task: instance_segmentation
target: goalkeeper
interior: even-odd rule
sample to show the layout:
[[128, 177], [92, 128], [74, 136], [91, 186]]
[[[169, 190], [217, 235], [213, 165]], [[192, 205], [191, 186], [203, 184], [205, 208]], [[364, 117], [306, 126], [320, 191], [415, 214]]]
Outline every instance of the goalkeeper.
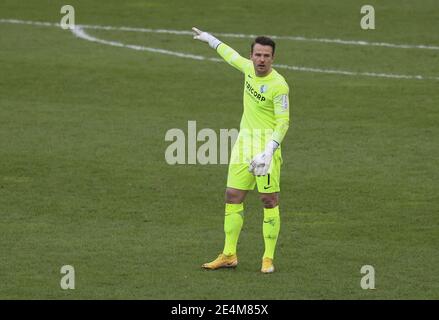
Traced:
[[236, 250], [239, 236], [243, 224], [244, 214], [244, 207], [243, 202], [248, 191], [253, 189], [257, 186], [264, 208], [263, 234], [265, 249], [262, 260], [261, 272], [270, 273], [274, 271], [273, 260], [280, 227], [279, 203], [280, 181], [280, 169], [282, 162], [281, 145], [289, 126], [289, 87], [285, 80], [272, 66], [275, 50], [275, 44], [273, 40], [267, 37], [257, 37], [251, 45], [250, 60], [240, 56], [236, 51], [213, 36], [194, 27], [194, 39], [208, 43], [224, 60], [244, 74], [243, 113], [241, 121], [239, 134], [232, 151], [228, 171], [227, 186], [225, 194], [225, 218], [224, 222], [225, 244], [223, 252], [214, 261], [201, 265], [206, 269], [215, 269], [227, 267], [236, 267], [238, 263]]

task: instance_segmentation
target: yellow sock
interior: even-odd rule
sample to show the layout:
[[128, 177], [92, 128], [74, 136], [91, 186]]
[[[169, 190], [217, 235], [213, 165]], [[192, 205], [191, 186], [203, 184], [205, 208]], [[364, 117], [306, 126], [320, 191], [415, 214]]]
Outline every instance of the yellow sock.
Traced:
[[239, 204], [229, 204], [227, 203], [225, 207], [225, 217], [224, 224], [225, 240], [225, 244], [223, 254], [227, 255], [231, 255], [236, 254], [236, 249], [239, 236], [243, 223], [243, 209], [244, 211], [243, 203]]
[[264, 258], [269, 258], [273, 259], [277, 240], [279, 234], [280, 228], [280, 222], [279, 207], [277, 206], [274, 208], [264, 208], [264, 215], [263, 232], [265, 247]]

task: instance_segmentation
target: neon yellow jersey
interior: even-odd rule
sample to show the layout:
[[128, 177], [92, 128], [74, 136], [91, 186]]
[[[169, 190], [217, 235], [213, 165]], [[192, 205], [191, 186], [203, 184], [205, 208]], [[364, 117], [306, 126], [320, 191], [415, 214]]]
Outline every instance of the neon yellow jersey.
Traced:
[[265, 77], [260, 77], [256, 76], [252, 61], [241, 56], [233, 49], [222, 42], [217, 48], [218, 54], [228, 63], [240, 71], [244, 73], [243, 113], [240, 125], [240, 131], [237, 142], [242, 144], [244, 140], [248, 141], [252, 141], [252, 150], [245, 158], [251, 157], [264, 150], [266, 144], [270, 140], [274, 140], [280, 144], [285, 136], [289, 126], [289, 88], [284, 78], [274, 69]]

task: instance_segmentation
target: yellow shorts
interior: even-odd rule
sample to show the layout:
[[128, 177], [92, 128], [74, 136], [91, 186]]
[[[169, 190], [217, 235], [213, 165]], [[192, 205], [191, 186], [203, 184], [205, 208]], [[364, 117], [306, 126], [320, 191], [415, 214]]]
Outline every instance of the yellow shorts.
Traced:
[[243, 190], [253, 190], [257, 184], [258, 193], [271, 193], [280, 192], [280, 172], [282, 161], [281, 151], [279, 148], [273, 156], [268, 175], [262, 176], [255, 176], [250, 172], [248, 171], [249, 165], [248, 163], [230, 163], [228, 171], [227, 187]]

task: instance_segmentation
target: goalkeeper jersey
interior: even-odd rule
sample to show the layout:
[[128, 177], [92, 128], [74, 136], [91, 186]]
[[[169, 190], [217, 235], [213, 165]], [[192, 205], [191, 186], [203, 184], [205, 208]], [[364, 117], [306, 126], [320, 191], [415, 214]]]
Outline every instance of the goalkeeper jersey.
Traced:
[[267, 75], [263, 77], [256, 76], [253, 63], [252, 61], [241, 56], [233, 49], [222, 42], [217, 48], [218, 54], [228, 63], [240, 71], [244, 74], [243, 113], [240, 125], [240, 130], [237, 142], [252, 141], [252, 150], [248, 156], [252, 156], [264, 150], [266, 144], [271, 140], [281, 143], [289, 127], [289, 88], [284, 78], [274, 69]]

